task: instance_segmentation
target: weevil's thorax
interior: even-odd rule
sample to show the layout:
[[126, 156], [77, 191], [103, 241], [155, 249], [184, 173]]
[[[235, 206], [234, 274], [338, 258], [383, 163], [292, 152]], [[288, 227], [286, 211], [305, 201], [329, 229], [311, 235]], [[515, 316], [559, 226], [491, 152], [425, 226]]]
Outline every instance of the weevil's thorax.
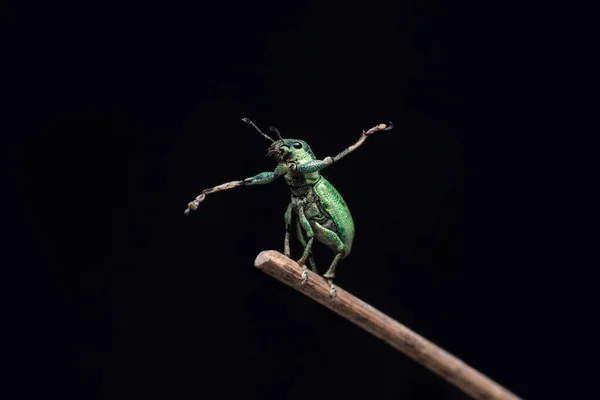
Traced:
[[276, 159], [287, 166], [287, 172], [285, 176], [285, 180], [290, 189], [295, 196], [305, 196], [311, 187], [319, 180], [320, 176], [319, 172], [303, 173], [295, 171], [292, 167], [294, 164], [297, 166], [317, 159], [316, 158], [310, 147], [305, 141], [297, 139], [285, 139], [274, 142], [269, 149], [268, 154], [275, 156]]

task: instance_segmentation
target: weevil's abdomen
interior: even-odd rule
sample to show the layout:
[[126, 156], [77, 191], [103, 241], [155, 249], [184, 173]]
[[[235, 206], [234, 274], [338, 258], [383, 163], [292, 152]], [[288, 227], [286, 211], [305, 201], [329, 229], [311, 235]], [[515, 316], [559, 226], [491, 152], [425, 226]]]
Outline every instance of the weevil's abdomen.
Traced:
[[331, 183], [321, 176], [318, 182], [314, 185], [314, 189], [319, 198], [320, 203], [335, 225], [339, 237], [347, 248], [344, 258], [350, 253], [355, 233], [355, 229], [353, 219], [349, 209], [342, 197]]

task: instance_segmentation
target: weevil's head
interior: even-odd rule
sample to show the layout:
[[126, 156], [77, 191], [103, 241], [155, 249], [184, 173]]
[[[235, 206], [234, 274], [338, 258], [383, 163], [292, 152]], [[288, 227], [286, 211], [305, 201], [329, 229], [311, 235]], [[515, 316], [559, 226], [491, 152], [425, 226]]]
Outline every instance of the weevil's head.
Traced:
[[273, 156], [278, 162], [285, 161], [305, 161], [314, 160], [315, 156], [310, 147], [305, 141], [297, 139], [281, 139], [273, 142], [269, 147], [267, 151], [267, 156]]
[[272, 142], [267, 151], [267, 156], [273, 156], [278, 162], [287, 161], [308, 161], [316, 159], [311, 149], [305, 141], [296, 139], [284, 139], [276, 128], [272, 126], [268, 128], [276, 134], [279, 140], [274, 140], [259, 129], [252, 121], [247, 118], [241, 119], [246, 123], [252, 126], [264, 137]]

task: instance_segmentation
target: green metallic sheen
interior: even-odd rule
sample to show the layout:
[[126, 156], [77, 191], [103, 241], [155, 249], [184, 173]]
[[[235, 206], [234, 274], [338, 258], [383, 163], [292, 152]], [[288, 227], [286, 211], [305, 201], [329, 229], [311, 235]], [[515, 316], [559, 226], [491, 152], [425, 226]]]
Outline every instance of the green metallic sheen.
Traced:
[[[199, 203], [203, 201], [206, 195], [240, 186], [269, 184], [278, 178], [283, 177], [291, 193], [291, 200], [284, 215], [286, 233], [284, 243], [284, 254], [290, 256], [290, 237], [292, 226], [295, 226], [298, 239], [304, 248], [303, 253], [298, 263], [304, 267], [303, 281], [307, 280], [306, 269], [306, 261], [310, 263], [313, 271], [317, 272], [311, 246], [315, 240], [330, 248], [336, 256], [323, 276], [329, 280], [334, 298], [335, 290], [332, 282], [338, 262], [350, 254], [355, 236], [355, 227], [351, 213], [344, 199], [333, 185], [321, 175], [320, 171], [338, 161], [357, 148], [374, 132], [391, 130], [394, 124], [380, 124], [363, 133], [358, 141], [334, 157], [327, 157], [322, 160], [317, 159], [311, 148], [305, 141], [298, 139], [282, 138], [277, 130], [273, 128], [281, 140], [274, 140], [265, 134], [248, 119], [243, 120], [252, 125], [264, 136], [273, 142], [267, 150], [267, 156], [273, 156], [278, 163], [273, 172], [263, 172], [240, 181], [233, 181], [205, 190], [192, 202], [188, 203], [186, 214], [191, 210], [196, 210]], [[296, 220], [292, 221], [295, 215]]]
[[339, 233], [341, 239], [346, 247], [344, 258], [350, 253], [355, 234], [355, 230], [353, 218], [347, 205], [343, 198], [332, 184], [322, 176], [315, 186], [315, 190], [328, 215], [333, 221]]
[[[308, 239], [298, 236], [305, 249], [298, 263], [303, 264], [309, 259], [314, 271], [316, 269], [312, 255], [311, 247], [313, 238], [328, 247], [338, 256], [324, 276], [332, 279], [335, 275], [335, 268], [338, 261], [347, 257], [350, 253], [355, 234], [354, 222], [350, 211], [344, 199], [336, 189], [319, 171], [333, 163], [333, 159], [318, 160], [310, 147], [305, 141], [297, 139], [283, 139], [274, 142], [268, 149], [268, 154], [274, 156], [278, 162], [271, 180], [283, 175], [287, 185], [291, 192], [291, 205], [295, 215], [298, 219], [301, 230], [307, 235]], [[289, 231], [291, 227], [289, 211], [289, 207], [285, 217], [287, 230], [284, 248], [289, 252]], [[259, 184], [266, 180], [265, 172], [245, 180], [249, 184]]]

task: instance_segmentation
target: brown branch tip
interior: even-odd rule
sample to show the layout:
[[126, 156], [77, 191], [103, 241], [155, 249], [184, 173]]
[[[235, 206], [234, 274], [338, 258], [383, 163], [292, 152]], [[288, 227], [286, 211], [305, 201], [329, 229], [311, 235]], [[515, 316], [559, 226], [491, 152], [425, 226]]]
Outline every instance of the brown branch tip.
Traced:
[[321, 304], [380, 339], [433, 372], [477, 400], [519, 400], [519, 398], [508, 390], [454, 356], [395, 320], [339, 287], [336, 288], [336, 298], [332, 300], [329, 284], [324, 278], [308, 270], [308, 280], [302, 285], [302, 276], [303, 268], [294, 261], [280, 253], [273, 250], [260, 252], [255, 261], [255, 266], [259, 269]]

